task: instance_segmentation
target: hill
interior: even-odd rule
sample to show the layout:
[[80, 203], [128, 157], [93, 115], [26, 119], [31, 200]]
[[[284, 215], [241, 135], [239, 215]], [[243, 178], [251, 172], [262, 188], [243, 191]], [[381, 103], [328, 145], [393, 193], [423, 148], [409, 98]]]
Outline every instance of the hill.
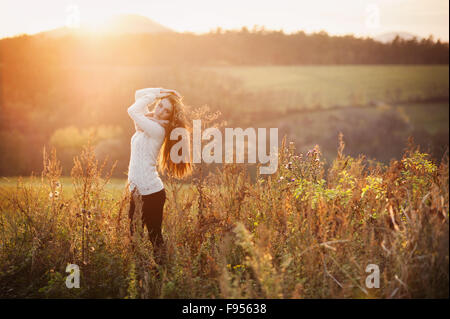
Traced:
[[94, 29], [87, 25], [83, 25], [79, 28], [70, 28], [66, 26], [38, 33], [41, 36], [55, 38], [63, 37], [70, 34], [86, 34], [94, 32], [97, 33], [102, 33], [118, 35], [129, 34], [147, 34], [170, 33], [174, 32], [174, 31], [144, 16], [133, 14], [123, 14], [111, 17], [98, 27]]

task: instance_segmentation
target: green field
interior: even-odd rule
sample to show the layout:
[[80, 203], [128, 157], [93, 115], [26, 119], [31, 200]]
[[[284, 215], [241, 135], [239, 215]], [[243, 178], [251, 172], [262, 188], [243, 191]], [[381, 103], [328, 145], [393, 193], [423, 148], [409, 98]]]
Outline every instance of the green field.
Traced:
[[437, 98], [444, 99], [449, 97], [449, 65], [420, 66], [398, 65], [381, 65], [377, 66], [355, 65], [328, 66], [266, 66], [244, 67], [215, 67], [209, 69], [220, 74], [231, 76], [238, 80], [243, 89], [253, 92], [262, 93], [269, 91], [275, 91], [288, 96], [279, 103], [279, 107], [314, 107], [318, 105], [324, 107], [337, 106], [364, 105], [375, 102], [401, 102], [420, 101]]

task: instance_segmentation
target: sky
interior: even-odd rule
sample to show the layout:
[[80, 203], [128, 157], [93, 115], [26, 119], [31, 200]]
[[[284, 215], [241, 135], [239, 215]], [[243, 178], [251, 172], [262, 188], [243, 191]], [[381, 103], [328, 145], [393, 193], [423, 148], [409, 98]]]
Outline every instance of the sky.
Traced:
[[436, 39], [449, 41], [449, 0], [278, 0], [274, 1], [256, 0], [116, 0], [0, 0], [0, 38], [25, 33], [31, 34], [67, 25], [76, 27], [78, 24], [96, 26], [111, 16], [118, 14], [137, 14], [145, 16], [176, 31], [183, 32], [188, 31], [198, 33], [207, 32], [218, 27], [225, 29], [239, 29], [243, 26], [251, 28], [256, 25], [263, 26], [267, 29], [283, 30], [288, 33], [303, 30], [308, 33], [324, 30], [333, 35], [352, 34], [356, 36], [374, 36], [389, 32], [408, 32], [421, 37], [427, 37], [431, 34]]

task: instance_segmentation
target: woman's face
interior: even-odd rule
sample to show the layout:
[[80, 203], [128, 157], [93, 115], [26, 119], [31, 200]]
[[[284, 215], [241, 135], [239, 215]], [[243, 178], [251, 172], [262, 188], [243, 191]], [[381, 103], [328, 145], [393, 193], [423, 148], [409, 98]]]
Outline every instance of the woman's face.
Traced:
[[162, 99], [157, 105], [155, 108], [155, 115], [158, 119], [167, 120], [169, 119], [172, 113], [173, 109], [173, 107], [171, 103], [168, 99]]

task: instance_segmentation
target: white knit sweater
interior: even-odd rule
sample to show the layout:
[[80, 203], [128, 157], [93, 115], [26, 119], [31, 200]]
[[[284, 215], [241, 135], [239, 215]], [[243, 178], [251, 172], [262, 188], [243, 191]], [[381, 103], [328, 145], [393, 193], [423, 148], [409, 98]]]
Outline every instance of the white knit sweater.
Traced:
[[[131, 152], [128, 170], [128, 179], [130, 192], [136, 187], [140, 195], [147, 195], [162, 190], [164, 186], [159, 176], [156, 168], [157, 158], [165, 136], [165, 129], [158, 123], [144, 116], [148, 111], [147, 105], [153, 102], [161, 90], [158, 88], [148, 88], [136, 91], [135, 96], [135, 103], [128, 108], [128, 114], [134, 120], [136, 131], [131, 140]], [[144, 131], [138, 130], [139, 127]]]

